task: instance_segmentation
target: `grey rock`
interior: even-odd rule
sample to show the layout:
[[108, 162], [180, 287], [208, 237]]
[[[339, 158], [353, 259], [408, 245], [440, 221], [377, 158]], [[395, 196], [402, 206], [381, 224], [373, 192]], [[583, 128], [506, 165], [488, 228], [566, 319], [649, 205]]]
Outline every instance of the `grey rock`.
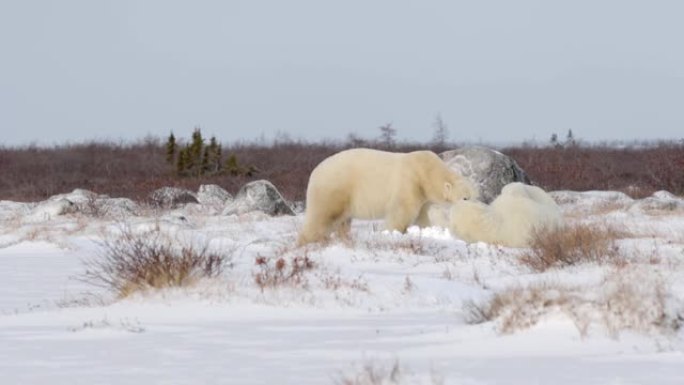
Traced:
[[217, 185], [212, 184], [210, 185], [201, 185], [198, 190], [197, 195], [197, 199], [200, 204], [204, 206], [217, 207], [223, 207], [228, 202], [232, 201], [233, 197], [224, 189]]
[[[139, 211], [139, 205], [132, 200], [127, 198], [104, 198], [96, 200], [94, 204], [91, 208], [91, 214], [95, 216], [114, 217], [118, 218], [133, 215], [138, 215]], [[80, 211], [87, 213], [84, 209]]]
[[28, 221], [36, 221], [49, 220], [59, 216], [71, 213], [76, 212], [76, 205], [68, 199], [62, 198], [57, 199], [49, 199], [38, 204], [27, 217]]
[[567, 205], [573, 205], [580, 204], [584, 206], [592, 206], [610, 204], [630, 205], [633, 201], [633, 199], [623, 192], [617, 191], [581, 191], [559, 190], [550, 192], [549, 193], [558, 204]]
[[194, 193], [188, 190], [174, 187], [163, 187], [156, 190], [149, 195], [149, 198], [152, 204], [158, 207], [167, 208], [176, 208], [188, 203], [199, 203], [197, 198]]
[[33, 208], [38, 204], [30, 202], [19, 202], [0, 200], [0, 220], [5, 220], [16, 217], [20, 217], [25, 216], [30, 214]]
[[64, 194], [60, 194], [52, 196], [46, 200], [49, 201], [58, 201], [64, 199], [68, 200], [75, 204], [80, 204], [88, 202], [93, 201], [101, 197], [101, 196], [94, 192], [88, 190], [82, 189], [74, 189], [72, 192]]
[[253, 211], [260, 211], [270, 215], [296, 215], [290, 205], [282, 196], [273, 184], [266, 180], [258, 180], [245, 184], [236, 195], [234, 200], [223, 210], [223, 215], [242, 214]]
[[305, 210], [306, 206], [304, 201], [295, 201], [291, 203], [291, 205], [292, 209], [295, 214], [301, 214], [305, 212]]
[[684, 210], [684, 199], [676, 196], [666, 191], [661, 190], [654, 193], [649, 197], [640, 200], [636, 200], [634, 204], [630, 207], [629, 211], [647, 211], [645, 212], [654, 211], [677, 211]]
[[502, 187], [513, 182], [521, 182], [527, 184], [531, 184], [529, 177], [526, 174], [513, 159], [499, 152], [489, 148], [478, 146], [467, 146], [461, 148], [444, 152], [440, 154], [441, 159], [453, 170], [468, 178], [478, 186], [480, 195], [479, 199], [485, 203], [489, 203], [500, 194]]

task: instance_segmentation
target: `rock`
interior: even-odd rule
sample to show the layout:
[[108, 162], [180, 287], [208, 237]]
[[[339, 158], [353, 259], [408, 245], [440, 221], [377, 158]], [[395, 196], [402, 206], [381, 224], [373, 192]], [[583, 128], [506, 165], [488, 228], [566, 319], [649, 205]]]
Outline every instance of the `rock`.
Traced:
[[61, 215], [76, 212], [76, 205], [69, 200], [64, 198], [54, 199], [51, 198], [38, 204], [26, 218], [30, 221], [36, 221], [49, 220]]
[[666, 191], [661, 190], [654, 193], [649, 197], [640, 200], [636, 200], [633, 205], [629, 209], [629, 211], [643, 211], [647, 212], [651, 211], [662, 212], [684, 210], [684, 199], [678, 197]]
[[30, 214], [36, 205], [35, 203], [31, 203], [19, 202], [0, 200], [0, 220], [8, 220], [12, 218], [18, 218], [23, 217]]
[[64, 199], [68, 200], [75, 204], [81, 204], [93, 201], [101, 197], [100, 195], [94, 192], [88, 190], [82, 189], [74, 189], [72, 192], [63, 194], [54, 195], [47, 199], [47, 201], [58, 201]]
[[230, 193], [229, 193], [224, 189], [217, 185], [212, 184], [210, 185], [201, 185], [198, 190], [197, 195], [197, 199], [200, 204], [204, 206], [217, 207], [223, 207], [233, 199]]
[[95, 216], [116, 217], [122, 217], [132, 215], [138, 215], [139, 207], [137, 203], [127, 198], [104, 198], [96, 200], [92, 208], [91, 215]]
[[306, 206], [304, 201], [295, 201], [291, 203], [291, 205], [292, 209], [295, 214], [301, 214], [305, 212], [305, 210]]
[[223, 210], [223, 215], [242, 214], [253, 211], [260, 211], [270, 215], [296, 215], [290, 205], [282, 196], [273, 184], [266, 180], [258, 180], [245, 184], [236, 195], [234, 200]]
[[633, 204], [634, 200], [625, 193], [618, 191], [581, 191], [560, 190], [549, 192], [549, 194], [560, 206], [562, 211], [567, 214], [575, 216], [603, 214], [618, 210], [620, 211], [625, 210]]
[[479, 199], [486, 203], [490, 203], [500, 193], [502, 188], [507, 184], [514, 182], [521, 182], [527, 184], [531, 184], [530, 180], [526, 174], [513, 159], [495, 150], [478, 146], [467, 146], [441, 153], [440, 156], [451, 169], [468, 178], [479, 187], [480, 196]]
[[632, 203], [633, 199], [623, 192], [617, 191], [581, 191], [559, 190], [550, 192], [549, 193], [558, 204], [571, 205], [580, 204], [584, 206], [593, 206], [609, 204], [618, 205], [627, 205]]
[[164, 208], [176, 208], [188, 203], [199, 203], [197, 198], [193, 192], [184, 189], [173, 187], [163, 187], [156, 190], [149, 195], [149, 198], [153, 205]]

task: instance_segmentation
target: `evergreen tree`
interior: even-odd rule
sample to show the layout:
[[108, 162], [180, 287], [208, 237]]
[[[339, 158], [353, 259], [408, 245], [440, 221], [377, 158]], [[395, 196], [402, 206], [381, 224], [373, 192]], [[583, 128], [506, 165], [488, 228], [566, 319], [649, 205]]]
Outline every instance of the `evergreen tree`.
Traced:
[[571, 129], [569, 129], [567, 134], [566, 137], [566, 143], [565, 141], [566, 146], [574, 146], [576, 145], [576, 141], [575, 140], [574, 135]]
[[[218, 173], [219, 172], [221, 171], [222, 164], [221, 159], [222, 161], [222, 149], [220, 144], [216, 143], [215, 152], [215, 168], [214, 172]], [[211, 138], [214, 139], [215, 142], [215, 138]]]
[[241, 174], [240, 166], [239, 166], [236, 155], [235, 154], [231, 154], [226, 161], [224, 166], [224, 170], [233, 176], [237, 176]]
[[167, 163], [172, 164], [173, 164], [176, 154], [176, 146], [177, 148], [175, 137], [173, 133], [172, 132], [168, 138], [168, 139], [166, 147], [166, 159]]
[[188, 147], [184, 147], [186, 148], [181, 149], [178, 156], [177, 163], [177, 173], [180, 177], [185, 175], [188, 168]]
[[210, 161], [211, 153], [210, 155], [211, 149], [207, 146], [204, 150], [201, 165], [198, 170], [198, 175], [203, 175], [209, 172], [210, 170]]
[[558, 135], [555, 133], [554, 132], [551, 136], [550, 141], [551, 145], [555, 147], [560, 147], [560, 145], [558, 141]]
[[204, 143], [201, 132], [200, 128], [195, 128], [194, 132], [193, 132], [189, 150], [190, 165], [188, 169], [192, 175], [201, 175], [202, 160]]

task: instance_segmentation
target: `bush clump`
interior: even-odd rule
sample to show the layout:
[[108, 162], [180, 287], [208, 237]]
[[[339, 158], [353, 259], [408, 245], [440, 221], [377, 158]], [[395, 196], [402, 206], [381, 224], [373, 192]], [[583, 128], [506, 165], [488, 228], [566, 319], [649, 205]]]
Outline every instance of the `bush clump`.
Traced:
[[135, 233], [129, 229], [125, 229], [117, 236], [106, 238], [101, 244], [101, 254], [85, 262], [87, 267], [82, 280], [115, 292], [119, 298], [127, 297], [133, 293], [150, 289], [159, 289], [171, 287], [184, 287], [195, 283], [201, 279], [218, 277], [229, 263], [231, 253], [221, 253], [209, 251], [207, 246], [199, 247], [192, 245], [175, 245], [160, 232]]

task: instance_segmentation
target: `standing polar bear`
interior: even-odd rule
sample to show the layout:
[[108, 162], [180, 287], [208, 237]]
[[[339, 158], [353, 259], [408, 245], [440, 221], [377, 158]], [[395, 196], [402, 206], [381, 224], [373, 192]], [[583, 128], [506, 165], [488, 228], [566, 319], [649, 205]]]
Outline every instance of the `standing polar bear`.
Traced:
[[478, 192], [469, 181], [450, 170], [436, 154], [430, 151], [417, 151], [409, 153], [395, 153], [369, 149], [350, 149], [335, 154], [322, 161], [311, 173], [307, 189], [305, 221], [298, 240], [299, 245], [324, 239], [333, 231], [337, 231], [340, 236], [348, 236], [352, 218], [365, 219], [376, 219], [385, 218], [386, 229], [404, 232], [416, 220], [424, 205], [432, 203], [451, 203], [464, 199], [474, 198]]
[[468, 242], [475, 242], [479, 241], [511, 247], [528, 247], [534, 231], [560, 228], [563, 223], [562, 213], [554, 200], [541, 188], [516, 182], [504, 186], [499, 196], [489, 205], [479, 202], [460, 201], [452, 205], [450, 213], [450, 233]]

